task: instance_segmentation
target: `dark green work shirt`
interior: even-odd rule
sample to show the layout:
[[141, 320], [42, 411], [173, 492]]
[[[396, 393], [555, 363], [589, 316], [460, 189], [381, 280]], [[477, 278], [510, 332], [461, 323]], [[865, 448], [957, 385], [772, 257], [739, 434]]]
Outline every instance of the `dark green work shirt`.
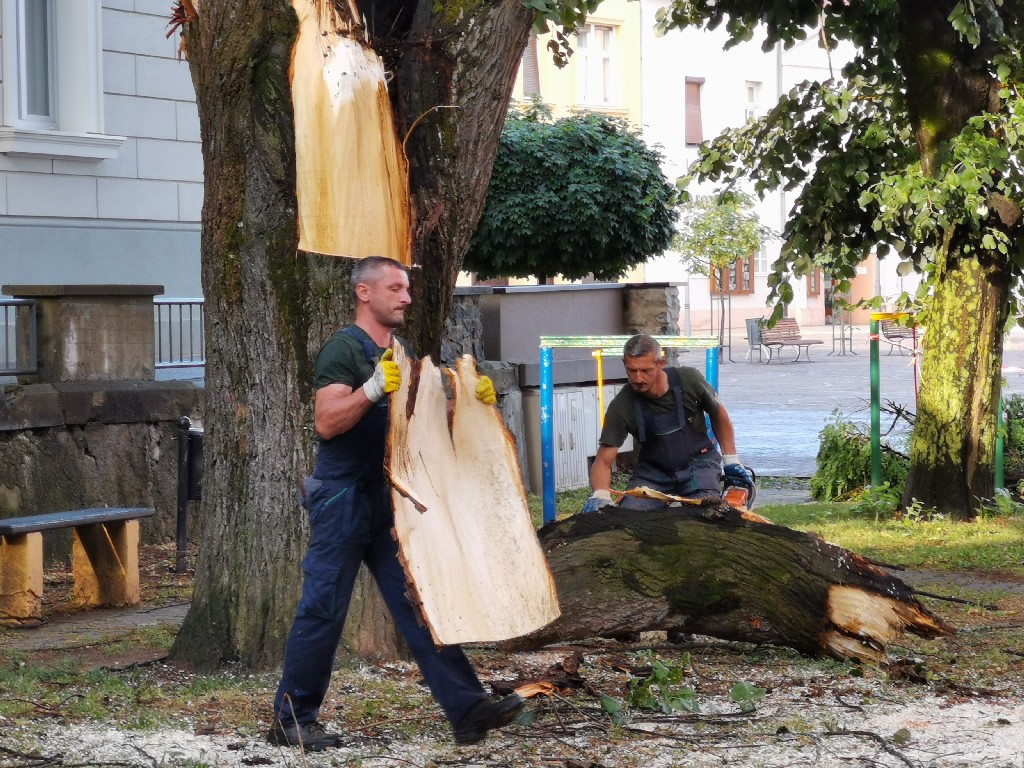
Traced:
[[[613, 398], [606, 411], [604, 424], [599, 441], [603, 445], [619, 448], [625, 441], [628, 434], [637, 438], [639, 433], [633, 400], [640, 397], [645, 405], [656, 414], [675, 410], [675, 402], [671, 387], [660, 398], [648, 399], [636, 394], [627, 383]], [[685, 412], [689, 426], [699, 434], [706, 434], [705, 413], [711, 415], [716, 414], [720, 404], [717, 394], [701, 373], [694, 368], [683, 366], [675, 369], [680, 377]]]

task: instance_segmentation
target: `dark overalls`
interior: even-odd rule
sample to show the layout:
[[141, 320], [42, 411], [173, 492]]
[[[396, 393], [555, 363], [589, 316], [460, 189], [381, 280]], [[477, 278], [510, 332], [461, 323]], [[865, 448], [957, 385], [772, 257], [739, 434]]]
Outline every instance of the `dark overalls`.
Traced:
[[[349, 431], [320, 443], [313, 476], [305, 481], [304, 502], [310, 517], [310, 544], [302, 565], [304, 576], [302, 594], [287, 642], [282, 678], [274, 701], [275, 717], [285, 725], [315, 721], [326, 693], [359, 565], [365, 561], [399, 630], [406, 641], [432, 693], [453, 725], [477, 702], [487, 697], [468, 659], [458, 645], [438, 649], [406, 594], [406, 577], [398, 559], [398, 545], [392, 536], [393, 512], [389, 487], [384, 474], [384, 456], [388, 419], [388, 398], [383, 398]], [[361, 342], [370, 365], [376, 365], [379, 353], [375, 344], [355, 325], [343, 330]]]
[[[687, 417], [680, 380], [675, 369], [669, 367], [666, 371], [675, 406], [673, 410], [660, 413], [654, 413], [643, 397], [631, 391], [638, 432], [636, 436], [640, 446], [637, 462], [627, 488], [646, 486], [669, 494], [691, 498], [715, 498], [721, 496], [722, 456], [706, 431], [699, 432], [691, 427]], [[621, 507], [631, 509], [648, 509], [662, 506], [663, 502], [657, 500], [624, 496], [619, 503]]]

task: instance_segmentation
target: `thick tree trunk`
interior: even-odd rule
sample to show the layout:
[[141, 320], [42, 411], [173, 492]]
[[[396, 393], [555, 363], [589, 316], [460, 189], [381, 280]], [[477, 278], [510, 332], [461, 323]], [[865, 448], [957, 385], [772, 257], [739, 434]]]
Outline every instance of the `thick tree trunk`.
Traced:
[[[1009, 278], [1005, 266], [988, 265], [973, 258], [946, 257], [938, 259], [936, 284], [925, 319], [924, 353], [916, 422], [910, 448], [911, 467], [902, 500], [905, 505], [919, 502], [957, 520], [973, 519], [980, 503], [994, 496], [995, 449]], [[942, 318], [942, 322], [928, 322], [928, 318]]]
[[[951, 222], [941, 236], [943, 241], [937, 245], [933, 295], [922, 319], [926, 331], [917, 418], [910, 451], [911, 467], [902, 501], [908, 506], [916, 501], [956, 519], [970, 520], [981, 502], [993, 496], [996, 425], [1001, 372], [1003, 329], [1007, 316], [1011, 264], [1008, 256], [989, 252], [961, 253], [957, 222]], [[961, 132], [969, 119], [987, 110], [998, 111], [998, 85], [984, 56], [979, 56], [970, 43], [960, 37], [948, 20], [956, 0], [909, 0], [900, 4], [900, 32], [899, 65], [906, 74], [907, 105], [920, 153], [922, 174], [933, 176], [939, 171], [939, 154], [944, 144]], [[1000, 215], [994, 202], [991, 215], [1013, 240], [1016, 222]]]
[[306, 540], [305, 517], [297, 502], [297, 482], [310, 471], [311, 451], [312, 359], [323, 340], [352, 309], [347, 305], [347, 263], [297, 254], [293, 131], [287, 72], [296, 19], [287, 0], [273, 3], [250, 0], [246, 2], [200, 4], [201, 17], [189, 26], [188, 47], [203, 140], [205, 189], [202, 242], [202, 281], [206, 300], [205, 463], [198, 538], [200, 542], [192, 605], [171, 654], [204, 669], [232, 659], [253, 667], [269, 667], [279, 661], [301, 583], [299, 566]]
[[482, 212], [493, 163], [522, 54], [527, 43], [534, 14], [519, 0], [497, 0], [485, 3], [465, 4], [418, 2], [391, 91], [400, 136], [406, 136], [414, 214], [414, 299], [409, 337], [420, 354], [439, 359], [440, 345], [454, 287], [472, 234]]
[[[254, 667], [274, 666], [280, 658], [301, 585], [300, 563], [307, 540], [306, 516], [297, 503], [297, 484], [310, 470], [312, 458], [312, 363], [323, 341], [351, 317], [348, 283], [351, 262], [297, 253], [294, 131], [288, 73], [297, 20], [289, 0], [227, 0], [194, 3], [199, 15], [187, 25], [187, 48], [198, 105], [204, 156], [202, 279], [206, 305], [206, 399], [204, 489], [199, 525], [200, 544], [193, 603], [172, 652], [175, 657], [206, 669], [228, 659]], [[413, 0], [372, 0], [360, 8], [374, 44], [396, 74], [391, 93], [397, 108], [397, 136], [407, 140], [414, 205], [417, 270], [412, 278], [420, 308], [405, 332], [421, 353], [437, 352], [458, 269], [480, 212], [516, 70], [533, 15], [517, 0], [454, 7]], [[360, 636], [381, 637], [374, 626]], [[371, 604], [366, 615], [379, 615]]]
[[887, 645], [906, 632], [932, 637], [948, 634], [953, 630], [920, 604], [905, 584], [859, 556], [828, 543], [814, 535], [744, 518], [730, 507], [672, 508], [639, 512], [610, 507], [597, 513], [577, 516], [541, 529], [541, 542], [556, 582], [561, 610], [560, 618], [535, 634], [504, 644], [508, 649], [532, 649], [548, 644], [632, 631], [676, 629], [735, 641], [789, 646], [807, 654], [880, 661]]

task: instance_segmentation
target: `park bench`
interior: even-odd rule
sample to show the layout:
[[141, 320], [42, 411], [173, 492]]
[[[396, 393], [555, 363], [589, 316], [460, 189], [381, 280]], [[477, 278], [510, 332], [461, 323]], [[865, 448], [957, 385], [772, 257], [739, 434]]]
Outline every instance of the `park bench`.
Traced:
[[798, 349], [797, 356], [794, 362], [799, 362], [802, 354], [809, 363], [809, 346], [817, 344], [823, 344], [823, 340], [817, 339], [802, 338], [800, 328], [795, 318], [780, 318], [773, 327], [762, 327], [760, 335], [760, 345], [768, 350], [768, 357], [765, 364], [770, 364], [776, 351], [780, 352], [779, 356], [781, 360], [781, 349], [789, 345]]
[[138, 559], [139, 519], [155, 515], [154, 508], [94, 508], [48, 513], [0, 520], [0, 623], [17, 624], [41, 621], [44, 567], [42, 531], [73, 528], [72, 565], [75, 604], [89, 607], [134, 605], [140, 601]]
[[879, 326], [879, 340], [890, 344], [887, 355], [891, 355], [894, 348], [898, 348], [901, 355], [905, 352], [913, 354], [914, 350], [914, 329], [897, 323], [891, 320], [881, 320]]

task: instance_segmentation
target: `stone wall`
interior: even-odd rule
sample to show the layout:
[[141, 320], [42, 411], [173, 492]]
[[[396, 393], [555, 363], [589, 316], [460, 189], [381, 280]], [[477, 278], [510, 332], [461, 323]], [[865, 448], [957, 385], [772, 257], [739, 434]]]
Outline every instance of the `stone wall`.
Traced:
[[[153, 543], [174, 540], [177, 505], [177, 434], [179, 417], [197, 412], [200, 390], [188, 382], [112, 382], [103, 384], [47, 384], [7, 387], [0, 395], [0, 518], [91, 507], [140, 506], [156, 508], [157, 516], [142, 521], [142, 539]], [[70, 532], [55, 532], [44, 536], [48, 559], [69, 552]]]
[[452, 305], [445, 323], [444, 336], [441, 342], [441, 363], [450, 366], [460, 357], [465, 354], [471, 354], [477, 361], [486, 359], [483, 340], [483, 325], [481, 314], [480, 296], [488, 289], [461, 288], [457, 290], [452, 299]]
[[680, 336], [679, 318], [681, 308], [678, 287], [673, 284], [633, 284], [624, 286], [622, 294], [623, 300], [623, 334], [645, 333], [655, 335]]

